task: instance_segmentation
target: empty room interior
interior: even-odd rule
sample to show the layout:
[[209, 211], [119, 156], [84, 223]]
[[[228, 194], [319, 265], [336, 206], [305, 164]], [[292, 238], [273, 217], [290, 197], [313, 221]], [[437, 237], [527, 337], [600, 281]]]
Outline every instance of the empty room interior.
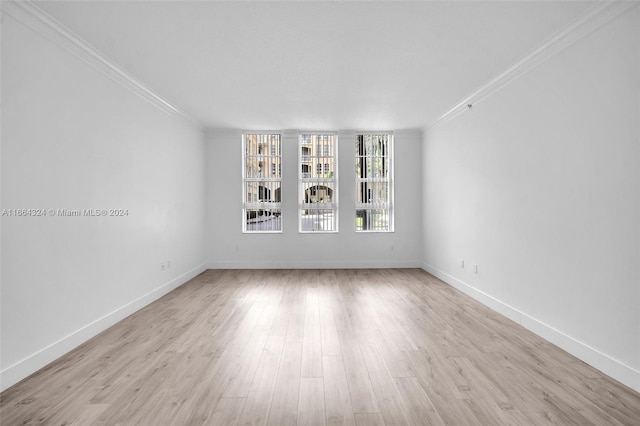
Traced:
[[155, 425], [502, 425], [638, 425], [640, 417], [640, 3], [633, 1], [7, 1], [1, 3], [1, 165], [0, 424]]

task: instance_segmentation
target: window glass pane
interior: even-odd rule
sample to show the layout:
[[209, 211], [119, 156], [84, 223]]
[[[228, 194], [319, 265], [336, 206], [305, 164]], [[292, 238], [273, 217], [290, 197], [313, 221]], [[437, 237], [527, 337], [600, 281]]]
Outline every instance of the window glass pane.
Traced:
[[302, 182], [301, 187], [302, 191], [301, 198], [301, 203], [330, 203], [334, 202], [335, 188], [335, 183], [331, 182]]
[[[267, 202], [274, 203], [281, 203], [281, 195], [280, 182], [265, 182], [251, 181], [249, 182], [245, 182], [245, 203]], [[249, 208], [252, 206], [246, 206]]]
[[307, 209], [301, 217], [300, 228], [302, 232], [331, 232], [336, 231], [335, 225], [336, 221], [334, 209]]
[[390, 209], [361, 209], [356, 211], [356, 231], [388, 231], [390, 227]]
[[246, 232], [257, 231], [279, 231], [282, 229], [281, 222], [281, 209], [248, 209], [245, 211], [246, 217]]

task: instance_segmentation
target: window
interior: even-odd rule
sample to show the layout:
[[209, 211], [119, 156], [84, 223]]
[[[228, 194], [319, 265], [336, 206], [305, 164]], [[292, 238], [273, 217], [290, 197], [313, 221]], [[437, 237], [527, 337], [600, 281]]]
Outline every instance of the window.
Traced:
[[243, 139], [243, 209], [242, 213], [243, 227], [243, 232], [282, 232], [281, 206], [281, 151], [280, 147], [281, 139], [279, 134], [244, 134]]
[[355, 147], [356, 163], [355, 167], [356, 177], [356, 231], [363, 232], [393, 232], [393, 161], [392, 157], [393, 147], [393, 137], [389, 134], [361, 134], [356, 136]]
[[[336, 134], [301, 134], [299, 140], [299, 232], [337, 232], [337, 159], [336, 154], [337, 138]], [[310, 170], [315, 170], [315, 176], [310, 175]], [[317, 154], [313, 157], [311, 153]]]

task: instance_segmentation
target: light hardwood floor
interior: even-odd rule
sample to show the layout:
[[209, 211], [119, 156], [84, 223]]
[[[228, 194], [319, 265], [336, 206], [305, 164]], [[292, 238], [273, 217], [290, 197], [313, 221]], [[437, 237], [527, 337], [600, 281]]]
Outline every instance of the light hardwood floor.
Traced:
[[416, 269], [375, 270], [250, 270], [208, 271], [111, 328], [0, 395], [0, 417], [2, 425], [42, 424], [151, 425], [416, 425], [441, 424], [459, 425], [548, 424], [571, 425], [640, 425], [640, 395], [478, 303], [426, 273]]

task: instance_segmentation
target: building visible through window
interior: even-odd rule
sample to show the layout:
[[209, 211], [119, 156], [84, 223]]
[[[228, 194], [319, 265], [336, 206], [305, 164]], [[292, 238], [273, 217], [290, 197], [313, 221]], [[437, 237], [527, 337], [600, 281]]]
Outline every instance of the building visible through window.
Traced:
[[[299, 232], [337, 232], [337, 164], [336, 151], [337, 137], [333, 134], [301, 134], [299, 140]], [[309, 173], [312, 169], [315, 173], [314, 177]]]
[[244, 155], [243, 172], [243, 232], [282, 232], [281, 203], [281, 137], [277, 134], [245, 134], [243, 138], [243, 151]]

